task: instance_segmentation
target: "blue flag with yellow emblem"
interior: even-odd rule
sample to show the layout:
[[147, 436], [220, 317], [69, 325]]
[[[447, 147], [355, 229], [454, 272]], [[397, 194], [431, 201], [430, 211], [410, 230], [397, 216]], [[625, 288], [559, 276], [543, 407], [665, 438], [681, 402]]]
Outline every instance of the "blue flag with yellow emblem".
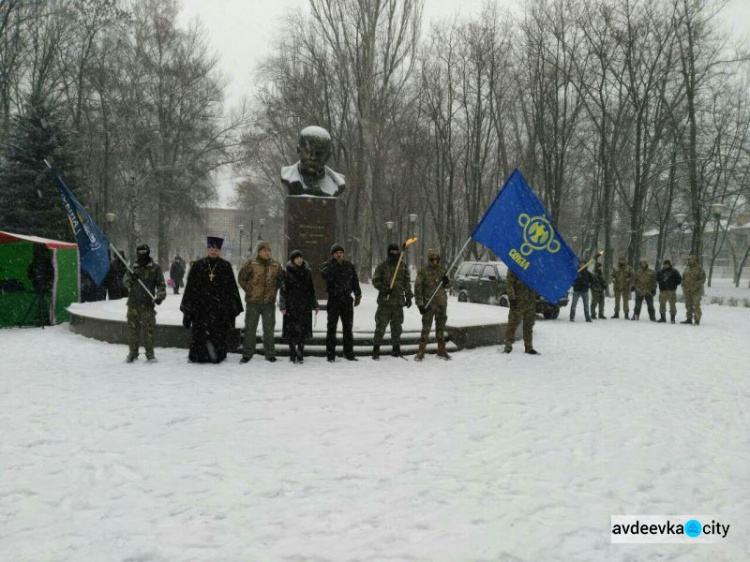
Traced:
[[565, 295], [577, 276], [578, 259], [553, 226], [545, 209], [528, 185], [519, 170], [515, 169], [471, 235], [471, 239], [488, 247], [526, 284], [552, 303], [556, 303]]
[[79, 202], [64, 182], [57, 171], [45, 161], [58, 186], [69, 221], [75, 235], [79, 250], [81, 268], [88, 273], [97, 285], [101, 284], [109, 269], [109, 242], [105, 235], [101, 232], [85, 209]]

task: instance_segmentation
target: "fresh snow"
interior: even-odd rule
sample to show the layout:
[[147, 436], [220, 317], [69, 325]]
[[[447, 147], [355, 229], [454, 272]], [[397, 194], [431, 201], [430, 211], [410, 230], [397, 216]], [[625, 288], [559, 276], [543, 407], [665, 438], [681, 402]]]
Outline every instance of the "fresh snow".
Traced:
[[321, 127], [317, 126], [307, 126], [300, 132], [300, 136], [305, 137], [318, 137], [330, 141], [331, 139], [330, 133], [325, 129]]
[[[0, 330], [0, 561], [237, 561], [241, 560], [580, 561], [740, 561], [749, 559], [750, 451], [748, 356], [749, 309], [705, 305], [701, 327], [615, 320], [571, 323], [565, 319], [537, 322], [534, 341], [542, 356], [523, 355], [520, 341], [509, 356], [496, 347], [458, 352], [450, 363], [428, 356], [422, 364], [388, 357], [354, 363], [310, 358], [301, 366], [257, 360], [239, 366], [237, 355], [218, 366], [187, 364], [185, 350], [157, 348], [158, 364], [124, 364], [125, 346], [100, 343], [70, 333], [67, 327]], [[732, 526], [726, 541], [711, 545], [611, 545], [610, 515], [711, 513]]]

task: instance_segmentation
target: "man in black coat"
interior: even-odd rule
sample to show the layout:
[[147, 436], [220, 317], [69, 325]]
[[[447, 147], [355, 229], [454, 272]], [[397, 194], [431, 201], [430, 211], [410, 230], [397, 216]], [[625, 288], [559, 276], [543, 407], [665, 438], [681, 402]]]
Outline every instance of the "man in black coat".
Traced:
[[332, 258], [324, 263], [321, 268], [322, 275], [327, 285], [328, 300], [327, 305], [327, 316], [328, 314], [326, 345], [327, 357], [329, 362], [335, 361], [336, 333], [339, 317], [342, 321], [344, 357], [348, 360], [356, 361], [353, 349], [353, 307], [359, 305], [361, 300], [361, 291], [357, 274], [353, 264], [345, 259], [345, 253], [343, 247], [338, 244], [334, 244], [331, 249]]
[[[127, 272], [127, 266], [116, 256], [110, 262], [109, 269], [104, 281], [106, 288], [109, 300], [117, 300], [128, 297], [129, 293], [128, 288], [122, 283]], [[121, 250], [119, 254], [125, 258], [125, 253]]]
[[207, 257], [200, 259], [191, 267], [180, 308], [183, 313], [183, 325], [191, 330], [191, 339], [189, 355], [189, 362], [206, 363], [219, 363], [226, 358], [228, 349], [227, 337], [229, 329], [234, 326], [235, 319], [243, 310], [238, 288], [231, 265], [220, 257], [223, 239], [215, 237], [208, 237]]
[[592, 322], [589, 306], [589, 291], [596, 281], [594, 276], [586, 267], [586, 263], [582, 261], [579, 264], [578, 276], [573, 283], [573, 296], [570, 313], [570, 320], [572, 323], [575, 319], [577, 304], [579, 299], [583, 300], [583, 305], [586, 322]]
[[670, 260], [665, 260], [662, 267], [657, 274], [657, 281], [660, 292], [659, 296], [660, 316], [659, 323], [666, 323], [666, 305], [669, 301], [671, 323], [674, 324], [676, 315], [676, 289], [681, 284], [682, 280], [680, 273], [672, 267]]

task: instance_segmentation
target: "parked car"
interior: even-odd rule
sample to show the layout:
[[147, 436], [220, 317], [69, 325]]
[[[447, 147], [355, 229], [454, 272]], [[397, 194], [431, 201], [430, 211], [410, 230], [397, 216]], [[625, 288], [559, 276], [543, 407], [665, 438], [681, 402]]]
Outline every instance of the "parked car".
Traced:
[[[501, 262], [487, 262], [465, 261], [457, 269], [454, 275], [452, 288], [460, 302], [468, 302], [490, 304], [509, 307], [509, 301], [507, 296], [506, 281], [508, 270], [506, 265]], [[568, 294], [557, 303], [551, 303], [541, 296], [537, 296], [537, 313], [543, 315], [547, 319], [555, 319], [559, 316], [560, 308], [568, 305]]]

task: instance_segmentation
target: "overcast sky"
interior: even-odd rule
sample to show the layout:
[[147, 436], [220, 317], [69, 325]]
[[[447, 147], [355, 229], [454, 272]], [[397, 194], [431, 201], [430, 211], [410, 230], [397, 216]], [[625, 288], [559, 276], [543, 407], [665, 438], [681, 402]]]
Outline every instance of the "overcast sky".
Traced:
[[[251, 97], [254, 89], [253, 70], [256, 64], [271, 53], [280, 24], [284, 18], [291, 17], [297, 11], [309, 12], [309, 0], [182, 0], [183, 5], [182, 18], [185, 25], [196, 18], [200, 20], [207, 31], [212, 48], [221, 56], [221, 68], [230, 81], [227, 91], [227, 102], [231, 105], [235, 104], [244, 96]], [[448, 19], [458, 15], [471, 15], [478, 14], [486, 0], [425, 0], [424, 23], [441, 19]], [[735, 37], [750, 39], [750, 0], [731, 0], [725, 16], [728, 25], [732, 27]], [[218, 181], [224, 186], [220, 191], [222, 205], [226, 205], [232, 190], [226, 187], [232, 180], [227, 175]], [[500, 8], [515, 9], [524, 0], [496, 0]]]

